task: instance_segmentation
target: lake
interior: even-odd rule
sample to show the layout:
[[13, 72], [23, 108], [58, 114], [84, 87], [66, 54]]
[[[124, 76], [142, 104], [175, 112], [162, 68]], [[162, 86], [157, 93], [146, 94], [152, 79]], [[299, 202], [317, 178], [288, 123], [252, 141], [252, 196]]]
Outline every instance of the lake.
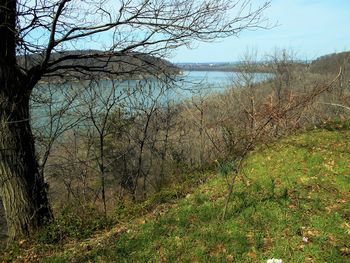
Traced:
[[[40, 83], [33, 92], [32, 107], [32, 123], [34, 127], [38, 129], [45, 128], [53, 113], [58, 122], [62, 125], [62, 119], [66, 122], [72, 122], [79, 116], [88, 116], [88, 107], [93, 108], [94, 114], [101, 114], [107, 105], [113, 103], [115, 108], [120, 108], [126, 113], [133, 113], [139, 109], [141, 110], [151, 106], [156, 103], [160, 107], [170, 102], [174, 104], [198, 95], [206, 95], [213, 93], [222, 92], [233, 85], [241, 82], [242, 77], [240, 73], [213, 71], [186, 71], [179, 75], [176, 82], [165, 83], [154, 78], [150, 78], [142, 80], [109, 80], [72, 82], [61, 84]], [[256, 82], [262, 81], [270, 77], [272, 74], [261, 73], [257, 73], [251, 76], [251, 81]], [[58, 113], [65, 108], [65, 118], [60, 118]]]

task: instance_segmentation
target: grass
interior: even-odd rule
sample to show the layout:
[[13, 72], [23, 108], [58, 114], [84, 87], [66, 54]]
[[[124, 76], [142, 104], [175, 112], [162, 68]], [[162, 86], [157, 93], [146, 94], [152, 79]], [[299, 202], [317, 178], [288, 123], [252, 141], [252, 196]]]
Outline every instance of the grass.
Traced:
[[327, 130], [322, 129], [291, 137], [257, 150], [250, 155], [235, 186], [225, 221], [220, 220], [227, 191], [227, 186], [223, 177], [217, 175], [200, 186], [192, 193], [178, 201], [162, 204], [146, 215], [119, 226], [95, 239], [76, 244], [70, 249], [55, 249], [40, 258], [40, 262], [265, 262], [270, 258], [281, 258], [285, 262], [350, 262], [350, 131], [346, 129]]

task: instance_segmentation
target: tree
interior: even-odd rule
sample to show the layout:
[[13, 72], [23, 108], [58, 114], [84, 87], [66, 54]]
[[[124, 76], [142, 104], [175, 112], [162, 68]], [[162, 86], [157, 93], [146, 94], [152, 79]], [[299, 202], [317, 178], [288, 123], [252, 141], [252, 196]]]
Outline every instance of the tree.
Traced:
[[[72, 71], [84, 74], [101, 72], [120, 75], [125, 67], [108, 67], [111, 62], [122, 64], [133, 63], [133, 67], [125, 68], [133, 72], [137, 70], [137, 65], [152, 64], [144, 61], [143, 53], [161, 57], [168, 55], [170, 51], [181, 46], [190, 46], [192, 41], [210, 41], [234, 35], [245, 29], [262, 27], [265, 20], [261, 13], [269, 6], [269, 1], [253, 9], [250, 0], [209, 0], [205, 1], [191, 0], [98, 0], [81, 1], [77, 0], [0, 0], [0, 164], [1, 196], [5, 210], [10, 240], [29, 234], [42, 226], [44, 221], [53, 217], [47, 195], [47, 186], [39, 170], [35, 152], [35, 144], [31, 129], [29, 100], [34, 87], [42, 78], [52, 76], [76, 76]], [[123, 59], [126, 55], [146, 63], [129, 62]], [[93, 49], [101, 51], [77, 52], [62, 52], [69, 50]], [[148, 67], [158, 68], [158, 62]], [[97, 63], [92, 63], [90, 59], [96, 59]]]
[[86, 91], [83, 97], [83, 100], [86, 106], [87, 113], [83, 114], [87, 116], [87, 120], [92, 124], [91, 131], [89, 131], [87, 136], [97, 139], [96, 146], [94, 153], [101, 182], [101, 199], [102, 199], [104, 215], [107, 216], [106, 199], [106, 174], [108, 165], [106, 153], [106, 149], [108, 138], [113, 132], [117, 132], [114, 126], [118, 126], [114, 119], [112, 122], [113, 115], [121, 101], [125, 100], [128, 95], [126, 89], [118, 95], [117, 92], [118, 85], [115, 81], [111, 80], [110, 86], [103, 85], [99, 82], [94, 81], [90, 82]]

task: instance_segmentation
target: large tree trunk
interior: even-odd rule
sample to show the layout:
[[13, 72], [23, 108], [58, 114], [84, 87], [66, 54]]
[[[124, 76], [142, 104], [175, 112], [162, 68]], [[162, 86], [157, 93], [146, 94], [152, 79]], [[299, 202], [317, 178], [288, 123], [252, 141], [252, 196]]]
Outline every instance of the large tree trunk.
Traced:
[[23, 73], [16, 65], [16, 0], [0, 0], [0, 34], [1, 38], [0, 45], [0, 196], [3, 203], [7, 224], [9, 240], [25, 236], [36, 230], [41, 226], [46, 218], [51, 218], [51, 211], [48, 204], [47, 189], [43, 177], [39, 172], [38, 165], [35, 154], [34, 141], [30, 126], [29, 103], [30, 94], [36, 81], [33, 77]]
[[29, 104], [30, 90], [27, 85], [26, 80], [16, 68], [2, 64], [0, 68], [0, 148], [0, 194], [4, 206], [9, 238], [14, 239], [21, 236], [25, 236], [36, 230], [43, 225], [45, 218], [51, 218], [51, 211], [48, 203], [47, 192], [47, 188], [43, 177], [39, 172], [38, 165], [35, 154], [34, 141], [30, 125]]

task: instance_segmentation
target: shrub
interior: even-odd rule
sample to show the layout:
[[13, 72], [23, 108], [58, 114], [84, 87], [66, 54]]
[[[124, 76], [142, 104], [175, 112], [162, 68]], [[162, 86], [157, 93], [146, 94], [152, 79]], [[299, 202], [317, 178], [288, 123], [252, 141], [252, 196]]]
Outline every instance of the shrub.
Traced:
[[106, 217], [99, 212], [95, 209], [91, 208], [86, 208], [82, 209], [81, 207], [68, 206], [60, 210], [53, 221], [47, 223], [44, 229], [39, 232], [36, 237], [37, 241], [44, 243], [59, 243], [65, 240], [70, 239], [83, 239], [88, 237], [93, 234], [97, 230], [101, 230], [107, 228], [112, 225], [112, 221], [110, 218]]

